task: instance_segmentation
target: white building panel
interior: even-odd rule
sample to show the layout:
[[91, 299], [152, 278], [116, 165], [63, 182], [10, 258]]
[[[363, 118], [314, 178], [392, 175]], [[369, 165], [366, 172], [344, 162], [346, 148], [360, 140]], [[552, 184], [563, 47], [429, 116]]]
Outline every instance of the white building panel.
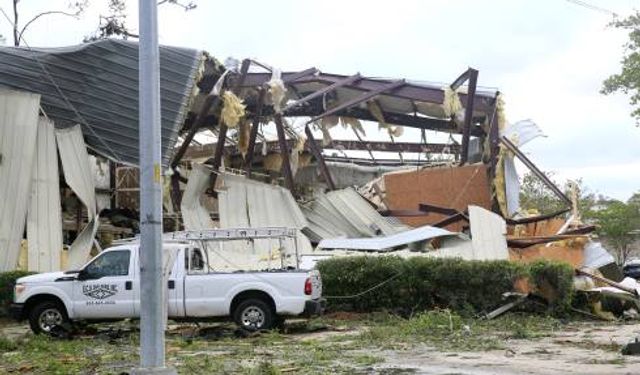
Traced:
[[0, 271], [8, 271], [16, 268], [20, 249], [20, 242], [23, 236], [30, 192], [30, 188], [32, 177], [31, 173], [35, 151], [40, 95], [8, 90], [0, 90]]
[[61, 266], [62, 234], [61, 208], [59, 184], [58, 162], [53, 122], [40, 116], [37, 132], [35, 158], [33, 165], [30, 202], [27, 217], [28, 261], [28, 270], [38, 272], [46, 272], [59, 271]]

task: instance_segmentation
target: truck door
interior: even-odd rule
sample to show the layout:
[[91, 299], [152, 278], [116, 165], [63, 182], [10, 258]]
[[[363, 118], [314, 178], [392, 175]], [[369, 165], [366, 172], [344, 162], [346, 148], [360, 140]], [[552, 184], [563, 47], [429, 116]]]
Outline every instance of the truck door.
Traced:
[[78, 279], [73, 282], [73, 300], [74, 316], [79, 319], [122, 318], [129, 318], [134, 316], [134, 292], [132, 287], [135, 276], [135, 270], [131, 262], [132, 256], [130, 249], [119, 249], [104, 252], [98, 256], [78, 274]]
[[184, 291], [183, 299], [184, 301], [184, 314], [190, 317], [207, 316], [213, 316], [210, 311], [215, 308], [216, 302], [208, 298], [212, 288], [211, 277], [209, 271], [208, 260], [202, 250], [198, 248], [189, 248], [185, 253], [184, 259], [186, 270], [186, 276], [184, 277], [182, 287]]
[[[184, 277], [186, 270], [185, 262], [180, 257], [176, 257], [170, 274], [167, 281], [167, 287], [168, 317], [184, 317], [183, 285]], [[186, 248], [181, 251], [187, 254], [187, 250]]]

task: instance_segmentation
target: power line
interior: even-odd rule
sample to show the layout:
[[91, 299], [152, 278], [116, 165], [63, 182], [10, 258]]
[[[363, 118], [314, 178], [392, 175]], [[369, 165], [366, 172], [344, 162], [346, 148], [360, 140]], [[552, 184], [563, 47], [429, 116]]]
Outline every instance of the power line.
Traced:
[[591, 4], [585, 1], [579, 0], [565, 0], [568, 2], [585, 8], [591, 10], [605, 14], [612, 15], [613, 17], [617, 17], [618, 15], [617, 13], [608, 9]]

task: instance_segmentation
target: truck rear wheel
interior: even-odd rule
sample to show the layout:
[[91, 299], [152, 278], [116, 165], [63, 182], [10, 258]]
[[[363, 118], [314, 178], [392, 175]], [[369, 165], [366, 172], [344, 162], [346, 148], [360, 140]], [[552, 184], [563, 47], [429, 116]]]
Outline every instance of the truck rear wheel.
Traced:
[[251, 298], [243, 301], [239, 303], [234, 312], [234, 321], [241, 327], [249, 331], [268, 330], [273, 328], [276, 318], [275, 313], [271, 307], [263, 300]]
[[31, 330], [36, 334], [46, 333], [50, 333], [52, 328], [56, 326], [61, 326], [69, 321], [65, 310], [59, 303], [52, 301], [45, 301], [38, 303], [33, 307], [29, 313], [29, 322]]

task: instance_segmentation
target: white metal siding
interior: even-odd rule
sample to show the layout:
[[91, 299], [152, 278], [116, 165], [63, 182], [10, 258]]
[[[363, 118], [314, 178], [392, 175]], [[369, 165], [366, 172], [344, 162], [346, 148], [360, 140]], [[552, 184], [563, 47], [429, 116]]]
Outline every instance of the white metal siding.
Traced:
[[74, 268], [81, 266], [88, 260], [89, 255], [99, 223], [96, 210], [96, 198], [94, 181], [89, 162], [89, 158], [80, 125], [69, 128], [56, 130], [56, 137], [64, 174], [65, 180], [77, 196], [87, 207], [89, 223], [79, 234], [69, 249], [69, 256], [68, 263], [69, 267]]
[[35, 158], [33, 168], [30, 202], [27, 219], [28, 257], [28, 270], [39, 272], [48, 272], [60, 270], [60, 259], [62, 247], [62, 232], [58, 164], [53, 122], [40, 116], [37, 130]]
[[31, 171], [33, 165], [40, 98], [38, 94], [6, 90], [0, 90], [0, 237], [0, 271], [6, 271], [16, 269], [21, 240], [23, 236], [32, 176]]

